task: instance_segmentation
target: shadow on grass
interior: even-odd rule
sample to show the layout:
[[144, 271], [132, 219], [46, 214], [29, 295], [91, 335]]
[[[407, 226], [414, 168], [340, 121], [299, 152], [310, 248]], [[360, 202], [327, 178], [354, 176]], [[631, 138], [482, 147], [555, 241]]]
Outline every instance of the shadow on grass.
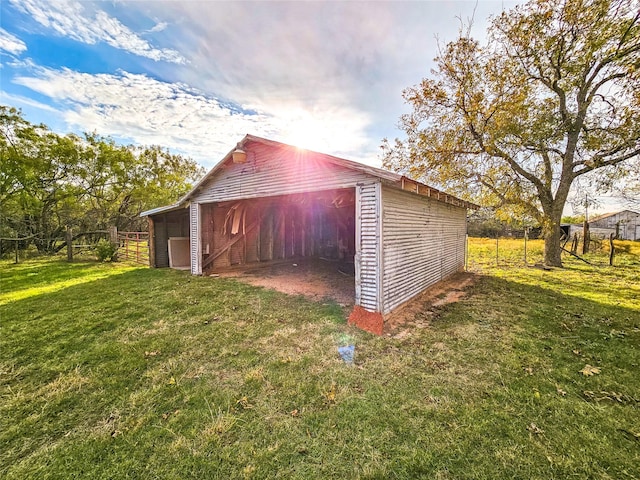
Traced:
[[[461, 337], [472, 343], [476, 341], [474, 334], [484, 331], [489, 332], [488, 338], [498, 338], [519, 357], [522, 369], [530, 367], [526, 363], [545, 365], [558, 381], [575, 382], [577, 373], [587, 364], [601, 367], [601, 374], [588, 378], [592, 388], [606, 390], [621, 388], [628, 392], [640, 392], [640, 379], [636, 374], [640, 361], [640, 351], [636, 348], [640, 343], [640, 311], [626, 306], [613, 305], [608, 299], [601, 301], [577, 297], [572, 285], [568, 287], [569, 294], [559, 292], [547, 286], [536, 286], [485, 275], [472, 289], [469, 298], [446, 309], [431, 326], [439, 331], [453, 333], [460, 332]], [[489, 358], [500, 358], [502, 352], [488, 351]], [[585, 375], [579, 375], [578, 380], [586, 380]]]
[[107, 271], [105, 276], [91, 276], [101, 264], [69, 265], [46, 265], [54, 274], [47, 273], [48, 278], [59, 280], [63, 286], [66, 279], [76, 279], [77, 283], [56, 288], [51, 291], [40, 291], [34, 296], [12, 301], [0, 307], [5, 333], [5, 352], [24, 352], [25, 359], [50, 361], [58, 341], [62, 348], [60, 353], [81, 352], [104, 333], [110, 339], [128, 329], [134, 328], [143, 334], [145, 328], [152, 330], [162, 323], [164, 329], [200, 322], [214, 323], [222, 318], [232, 318], [243, 321], [278, 317], [276, 306], [289, 310], [297, 304], [304, 306], [303, 310], [311, 308], [333, 315], [341, 315], [340, 307], [334, 303], [315, 304], [298, 296], [289, 296], [232, 280], [191, 276], [186, 272], [164, 269], [133, 268], [129, 270]]

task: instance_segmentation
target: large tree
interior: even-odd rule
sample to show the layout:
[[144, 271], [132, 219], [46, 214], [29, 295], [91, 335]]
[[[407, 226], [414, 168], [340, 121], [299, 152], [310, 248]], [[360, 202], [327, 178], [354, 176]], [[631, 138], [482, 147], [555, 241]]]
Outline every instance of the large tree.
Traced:
[[0, 105], [0, 237], [27, 238], [42, 252], [54, 252], [60, 248], [59, 242], [67, 225], [79, 232], [103, 230], [110, 226], [117, 226], [119, 230], [140, 230], [146, 228], [146, 220], [138, 216], [143, 210], [174, 202], [189, 190], [193, 181], [203, 175], [203, 169], [192, 160], [169, 152], [158, 146], [147, 147], [118, 145], [114, 140], [94, 134], [60, 136], [43, 125], [31, 125], [16, 108]]
[[471, 38], [468, 30], [462, 30], [458, 39], [442, 47], [431, 76], [403, 93], [413, 111], [401, 117], [401, 127], [406, 133], [406, 139], [383, 143], [385, 165], [426, 181], [437, 183], [475, 201], [535, 219], [543, 228], [545, 240], [544, 263], [561, 267], [560, 226], [562, 212], [574, 181], [581, 176], [594, 176], [594, 170], [610, 179], [624, 174], [640, 154], [640, 12], [636, 0], [532, 0], [492, 19], [484, 45]]

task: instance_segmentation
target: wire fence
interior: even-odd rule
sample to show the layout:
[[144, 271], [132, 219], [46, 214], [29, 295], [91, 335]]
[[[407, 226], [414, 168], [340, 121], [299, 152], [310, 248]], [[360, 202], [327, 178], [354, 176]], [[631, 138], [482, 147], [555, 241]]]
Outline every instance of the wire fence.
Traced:
[[486, 238], [468, 237], [467, 269], [473, 270], [477, 267], [488, 266], [519, 266], [534, 265], [538, 263], [542, 263], [544, 256], [544, 242], [541, 240], [531, 240], [523, 236], [522, 238], [506, 237]]
[[[467, 245], [467, 269], [472, 271], [484, 267], [492, 266], [507, 267], [517, 267], [541, 265], [544, 263], [544, 239], [529, 239], [526, 235], [516, 236], [487, 238], [469, 237]], [[596, 265], [608, 265], [611, 260], [611, 252], [610, 241], [592, 237], [589, 242], [589, 250], [587, 254], [582, 254], [582, 241], [573, 254], [571, 248], [572, 239], [564, 239], [561, 243], [564, 249], [562, 253], [563, 260], [569, 259]], [[614, 240], [614, 249], [616, 253], [625, 254], [629, 253], [632, 244], [638, 242]]]
[[[118, 232], [117, 227], [111, 227], [107, 230], [103, 230], [87, 232], [74, 232], [71, 228], [67, 228], [65, 236], [53, 239], [53, 245], [48, 254], [66, 251], [67, 260], [72, 261], [79, 256], [86, 259], [87, 254], [95, 256], [97, 247], [100, 245], [100, 241], [110, 242], [117, 251], [117, 259], [147, 265], [149, 264], [149, 232]], [[17, 238], [0, 238], [0, 258], [9, 255], [14, 258], [15, 263], [19, 263], [21, 258], [39, 254], [30, 242], [37, 236], [35, 235]]]

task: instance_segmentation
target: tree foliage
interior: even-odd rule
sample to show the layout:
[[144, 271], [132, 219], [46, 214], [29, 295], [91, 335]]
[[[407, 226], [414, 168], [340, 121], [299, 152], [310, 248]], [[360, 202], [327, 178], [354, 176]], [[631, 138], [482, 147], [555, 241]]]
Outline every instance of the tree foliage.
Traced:
[[43, 125], [33, 125], [24, 119], [20, 111], [6, 106], [0, 106], [0, 236], [14, 238], [29, 237], [41, 252], [55, 252], [57, 242], [68, 225], [78, 231], [104, 230], [113, 225], [120, 230], [146, 230], [146, 220], [139, 217], [140, 213], [147, 209], [174, 202], [191, 188], [191, 183], [203, 174], [203, 169], [190, 159], [175, 155], [158, 146], [145, 147], [117, 145], [112, 139], [94, 134], [60, 136]]
[[407, 139], [383, 143], [384, 165], [426, 181], [436, 183], [464, 197], [515, 215], [534, 219], [543, 227], [545, 238], [545, 262], [560, 266], [560, 222], [563, 209], [574, 181], [581, 176], [607, 189], [629, 170], [640, 152], [640, 12], [634, 0], [532, 0], [492, 19], [485, 45], [470, 37], [469, 31], [463, 31], [457, 40], [446, 45], [441, 51], [431, 77], [404, 91], [404, 97], [413, 109], [400, 120]]

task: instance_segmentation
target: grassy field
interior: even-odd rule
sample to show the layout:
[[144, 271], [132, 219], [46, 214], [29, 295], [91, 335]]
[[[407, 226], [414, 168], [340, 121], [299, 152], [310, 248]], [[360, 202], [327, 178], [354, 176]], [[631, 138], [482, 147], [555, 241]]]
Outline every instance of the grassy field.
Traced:
[[[564, 269], [545, 270], [523, 266], [522, 241], [501, 240], [502, 256], [495, 265], [495, 240], [470, 239], [469, 265], [479, 278], [462, 301], [436, 309], [429, 326], [401, 339], [375, 337], [347, 326], [340, 307], [331, 302], [317, 303], [223, 279], [193, 277], [184, 272], [85, 262], [71, 264], [55, 259], [32, 259], [20, 264], [0, 263], [0, 477], [10, 479], [88, 478], [361, 479], [563, 479], [568, 478], [639, 479], [640, 471], [640, 244], [621, 243], [617, 267], [590, 266], [569, 258]], [[346, 343], [356, 344], [355, 366], [342, 363], [336, 348]], [[539, 242], [529, 242], [530, 264], [541, 247]], [[595, 263], [606, 264], [606, 251], [589, 257]]]

